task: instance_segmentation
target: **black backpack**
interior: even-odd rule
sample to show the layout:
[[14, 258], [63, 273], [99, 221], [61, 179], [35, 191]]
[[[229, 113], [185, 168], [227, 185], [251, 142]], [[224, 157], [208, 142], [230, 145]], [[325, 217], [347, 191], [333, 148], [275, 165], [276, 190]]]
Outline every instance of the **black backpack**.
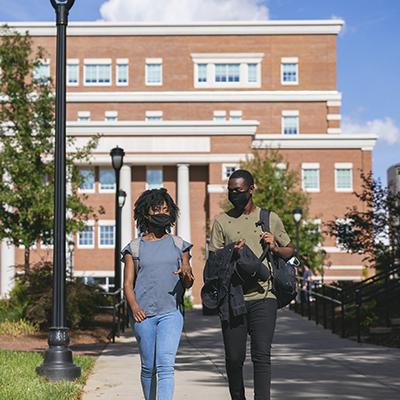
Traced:
[[[276, 296], [278, 304], [278, 308], [286, 307], [297, 295], [297, 282], [295, 265], [286, 261], [279, 257], [275, 257], [269, 249], [269, 245], [267, 245], [260, 259], [261, 261], [268, 255], [270, 263], [272, 266], [272, 286], [271, 291]], [[270, 211], [265, 209], [261, 209], [260, 216], [260, 223], [264, 232], [270, 232], [270, 225], [269, 223]]]

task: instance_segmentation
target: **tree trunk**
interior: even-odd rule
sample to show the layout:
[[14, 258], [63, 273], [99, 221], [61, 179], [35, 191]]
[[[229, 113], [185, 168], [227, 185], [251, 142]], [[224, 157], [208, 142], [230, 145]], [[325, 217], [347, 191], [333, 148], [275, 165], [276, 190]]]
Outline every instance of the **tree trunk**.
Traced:
[[24, 266], [25, 270], [28, 270], [29, 268], [29, 261], [30, 253], [30, 249], [29, 247], [25, 247], [24, 256]]

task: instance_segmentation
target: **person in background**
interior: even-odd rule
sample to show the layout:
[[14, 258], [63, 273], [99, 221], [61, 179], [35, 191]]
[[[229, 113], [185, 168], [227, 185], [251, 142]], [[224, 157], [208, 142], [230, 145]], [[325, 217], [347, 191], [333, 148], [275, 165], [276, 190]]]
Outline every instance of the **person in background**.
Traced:
[[307, 302], [309, 298], [309, 294], [307, 291], [311, 289], [311, 285], [312, 273], [310, 269], [309, 265], [307, 261], [306, 260], [303, 264], [303, 268], [304, 270], [303, 274], [302, 287], [301, 295], [302, 301], [303, 301]]
[[125, 263], [124, 276], [124, 292], [129, 305], [130, 323], [137, 342], [141, 359], [141, 382], [145, 400], [156, 400], [157, 394], [159, 400], [172, 400], [174, 389], [174, 364], [183, 326], [183, 318], [181, 310], [185, 289], [191, 288], [194, 278], [189, 262], [192, 245], [180, 238], [181, 248], [176, 245], [175, 237], [169, 234], [177, 219], [179, 210], [165, 188], [148, 190], [142, 193], [135, 203], [134, 208], [134, 217], [137, 227], [142, 235], [140, 239], [138, 271], [136, 272], [130, 244], [124, 247], [121, 252]]

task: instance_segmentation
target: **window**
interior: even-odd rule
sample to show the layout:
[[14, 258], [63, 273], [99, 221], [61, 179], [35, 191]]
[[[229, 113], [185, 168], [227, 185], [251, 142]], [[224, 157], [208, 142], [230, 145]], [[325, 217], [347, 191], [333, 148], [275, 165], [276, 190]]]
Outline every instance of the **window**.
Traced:
[[92, 85], [103, 86], [107, 86], [111, 85], [111, 59], [85, 59], [84, 62], [85, 63], [84, 68], [84, 84], [89, 86]]
[[94, 226], [87, 226], [84, 230], [78, 233], [78, 240], [77, 242], [78, 248], [94, 248]]
[[162, 187], [163, 185], [163, 172], [161, 168], [153, 168], [149, 167], [147, 168], [146, 177], [146, 189], [158, 189]]
[[216, 64], [215, 67], [215, 82], [239, 82], [240, 80], [240, 64]]
[[113, 247], [115, 244], [115, 226], [99, 226], [99, 247]]
[[163, 112], [161, 111], [146, 111], [146, 121], [162, 121], [163, 117]]
[[297, 116], [283, 116], [282, 119], [282, 128], [283, 134], [298, 134], [299, 132], [299, 117]]
[[40, 244], [41, 248], [46, 249], [52, 249], [54, 244], [54, 235], [53, 230], [44, 232], [40, 235], [43, 238], [40, 240]]
[[40, 82], [41, 83], [46, 83], [49, 81], [50, 75], [50, 66], [48, 61], [43, 61], [43, 64], [40, 65], [34, 68], [34, 79]]
[[82, 184], [80, 186], [79, 191], [82, 192], [89, 192], [94, 193], [94, 181], [95, 183], [94, 175], [94, 171], [90, 169], [80, 169], [80, 174], [83, 180]]
[[337, 233], [336, 242], [338, 246], [342, 246], [348, 244], [350, 244], [353, 238], [354, 234], [354, 230], [352, 225], [351, 224], [351, 220], [347, 220], [339, 219], [336, 222]]
[[296, 85], [299, 83], [298, 74], [298, 58], [296, 57], [290, 57], [286, 58], [282, 58], [281, 61], [281, 84], [284, 85]]
[[233, 172], [240, 168], [238, 164], [222, 164], [222, 179], [223, 181], [227, 181]]
[[106, 111], [105, 114], [105, 121], [111, 122], [112, 121], [117, 121], [118, 112], [116, 111]]
[[352, 169], [352, 163], [335, 163], [335, 190], [338, 192], [353, 192]]
[[67, 85], [70, 86], [78, 86], [79, 84], [79, 59], [68, 59], [67, 62]]
[[198, 82], [207, 82], [207, 64], [199, 64], [198, 67]]
[[117, 59], [116, 62], [117, 62], [116, 73], [116, 81], [117, 85], [121, 86], [125, 86], [128, 85], [128, 60], [126, 59]]
[[319, 163], [302, 163], [302, 187], [304, 191], [311, 192], [320, 192], [319, 171], [320, 166]]
[[146, 68], [145, 73], [146, 85], [162, 85], [162, 59], [146, 59]]
[[194, 88], [261, 88], [261, 62], [265, 53], [193, 53], [191, 55], [194, 65]]
[[214, 111], [213, 120], [216, 121], [225, 121], [226, 119], [226, 111], [222, 110], [216, 110], [218, 111]]
[[115, 190], [115, 174], [113, 170], [104, 170], [100, 169], [99, 180], [100, 178], [99, 192], [114, 192]]
[[256, 83], [257, 81], [257, 64], [247, 64], [248, 73], [247, 74], [248, 78], [248, 82], [251, 83]]
[[232, 121], [238, 121], [242, 120], [242, 111], [238, 110], [233, 110], [231, 111], [230, 112], [230, 118], [228, 118]]
[[90, 121], [90, 115], [91, 115], [90, 111], [81, 111], [79, 112], [78, 113], [78, 121]]

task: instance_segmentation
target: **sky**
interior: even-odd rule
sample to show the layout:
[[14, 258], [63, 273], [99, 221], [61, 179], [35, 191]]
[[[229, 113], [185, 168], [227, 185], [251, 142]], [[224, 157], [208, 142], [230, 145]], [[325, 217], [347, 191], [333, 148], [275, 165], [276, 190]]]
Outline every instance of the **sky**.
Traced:
[[[343, 19], [345, 24], [337, 39], [337, 66], [338, 89], [342, 94], [342, 133], [373, 133], [379, 135], [373, 154], [373, 174], [375, 179], [381, 178], [383, 184], [387, 185], [387, 168], [400, 162], [400, 7], [400, 0], [207, 0], [76, 0], [70, 11], [69, 21], [91, 21], [102, 20], [109, 21], [172, 22], [240, 20], [290, 20]], [[25, 21], [55, 21], [55, 12], [49, 0], [24, 0], [12, 1], [0, 0], [0, 18], [2, 22]]]

